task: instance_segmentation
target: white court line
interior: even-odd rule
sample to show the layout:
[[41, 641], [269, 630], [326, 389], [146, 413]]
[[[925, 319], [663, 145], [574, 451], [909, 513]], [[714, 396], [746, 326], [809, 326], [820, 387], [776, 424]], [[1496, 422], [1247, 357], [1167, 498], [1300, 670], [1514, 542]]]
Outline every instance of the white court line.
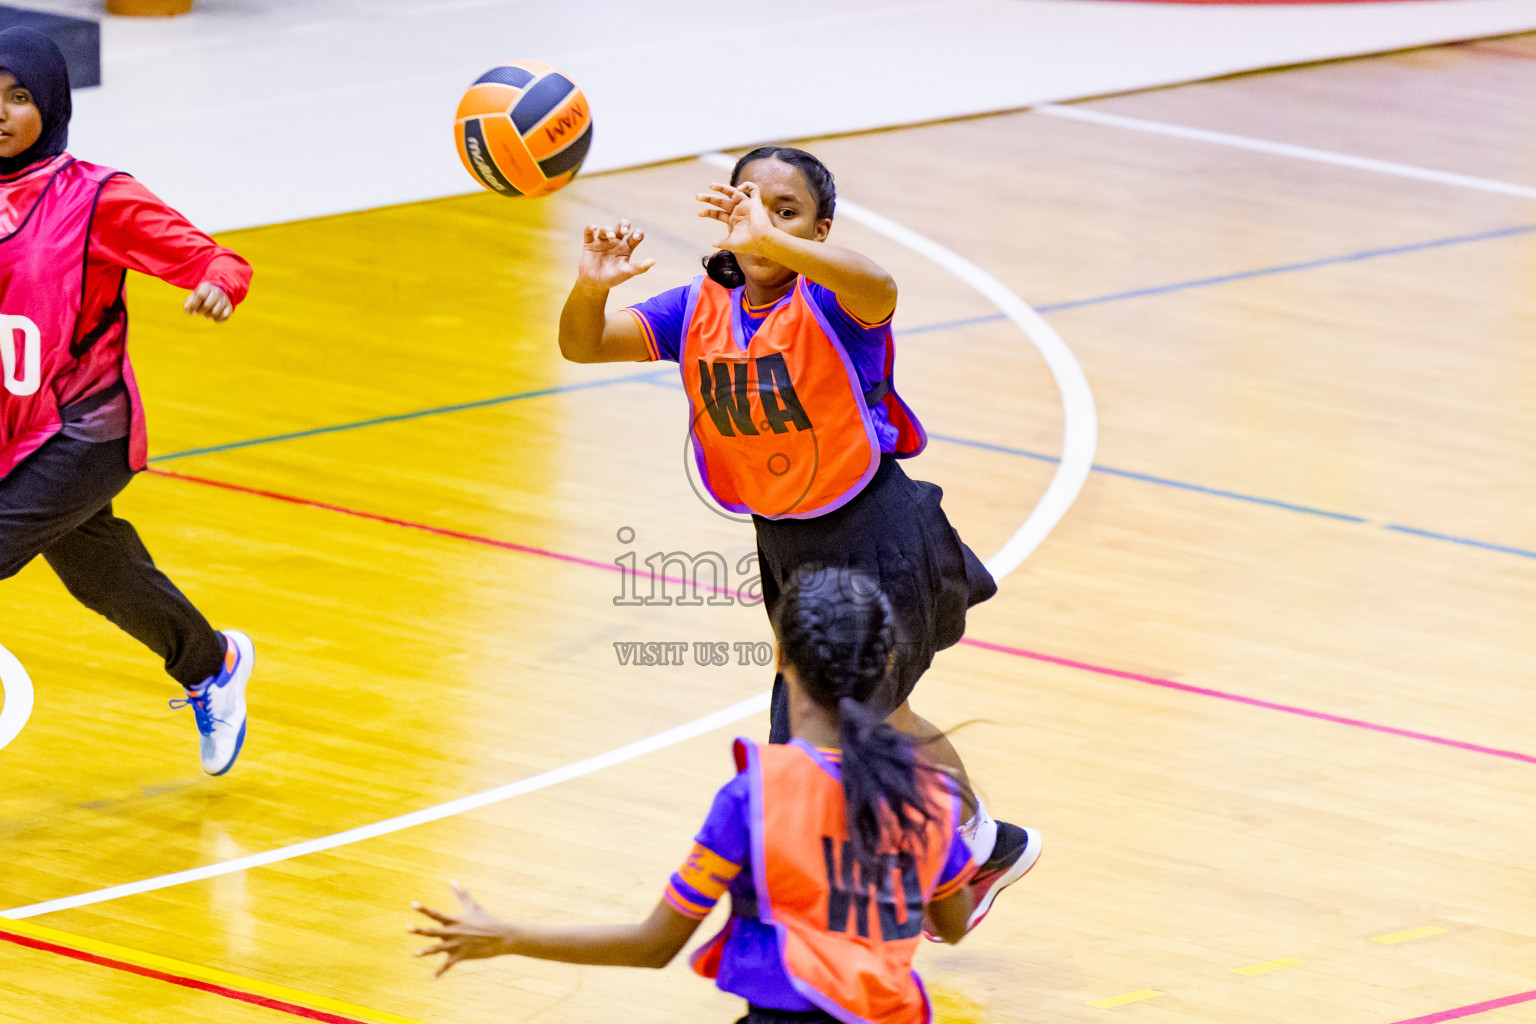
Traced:
[[[999, 581], [1016, 568], [1062, 518], [1080, 490], [1092, 464], [1097, 435], [1096, 409], [1082, 370], [1057, 333], [1014, 293], [979, 267], [934, 242], [858, 205], [839, 199], [837, 211], [936, 262], [989, 299], [1023, 331], [1045, 359], [1061, 391], [1065, 418], [1062, 461], [1043, 498], [1022, 526], [986, 564]], [[513, 783], [347, 831], [256, 854], [94, 891], [0, 911], [0, 918], [18, 920], [90, 905], [241, 871], [374, 838], [516, 797], [590, 774], [675, 745], [769, 709], [769, 693], [763, 693], [712, 714], [605, 753]], [[701, 158], [716, 166], [733, 167], [734, 161], [720, 153]]]
[[0, 645], [0, 695], [4, 702], [0, 709], [0, 749], [6, 747], [19, 733], [28, 721], [33, 708], [34, 698], [32, 683], [22, 664], [4, 647]]
[[[1063, 403], [1063, 437], [1061, 458], [1053, 478], [1035, 509], [1008, 541], [986, 563], [988, 570], [1001, 581], [1033, 552], [1070, 508], [1091, 471], [1097, 440], [1097, 415], [1092, 393], [1080, 365], [1057, 332], [1041, 316], [1001, 282], [980, 267], [930, 239], [878, 213], [839, 197], [835, 212], [878, 233], [931, 260], [982, 294], [1014, 323], [1036, 347], [1053, 376]], [[700, 157], [705, 162], [725, 170], [734, 169], [735, 160], [719, 152]]]
[[435, 821], [569, 781], [681, 743], [770, 708], [769, 694], [764, 693], [693, 721], [581, 761], [476, 794], [339, 833], [256, 854], [131, 883], [0, 912], [0, 919], [23, 919], [220, 876], [342, 846]]
[[1392, 175], [1400, 177], [1527, 198], [1536, 198], [1536, 187], [1355, 156], [1336, 152], [1275, 142], [1238, 135], [1118, 115], [1076, 106], [1045, 104], [1032, 108], [1034, 113], [1200, 142]]

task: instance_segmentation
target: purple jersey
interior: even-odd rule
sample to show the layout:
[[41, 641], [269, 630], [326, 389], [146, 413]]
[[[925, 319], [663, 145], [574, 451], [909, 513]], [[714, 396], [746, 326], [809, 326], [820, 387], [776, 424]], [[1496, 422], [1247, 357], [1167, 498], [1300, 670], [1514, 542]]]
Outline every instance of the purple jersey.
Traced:
[[[756, 906], [755, 888], [749, 862], [750, 779], [743, 771], [719, 790], [689, 858], [671, 878], [663, 896], [675, 911], [700, 920], [709, 914], [723, 893], [731, 893], [733, 911]], [[759, 1006], [785, 1010], [808, 1011], [816, 1008], [796, 991], [786, 974], [774, 929], [749, 912], [736, 917], [723, 953], [716, 985]], [[931, 901], [945, 899], [969, 881], [973, 873], [969, 847], [956, 831]], [[840, 754], [836, 751], [813, 748], [800, 739], [791, 742], [805, 749], [835, 778]], [[959, 801], [955, 801], [955, 830], [959, 830]]]
[[[806, 296], [830, 325], [852, 361], [863, 389], [867, 391], [884, 379], [887, 342], [891, 334], [890, 317], [877, 324], [865, 323], [846, 310], [833, 292], [822, 285], [806, 280]], [[680, 286], [625, 309], [639, 320], [652, 360], [678, 361], [686, 326], [683, 322], [688, 286]], [[746, 315], [742, 318], [745, 340], [749, 341], [771, 312], [790, 299], [792, 290], [774, 302], [762, 307], [748, 306], [744, 291], [741, 300]], [[898, 434], [883, 405], [878, 403], [870, 408], [882, 453], [894, 453]]]

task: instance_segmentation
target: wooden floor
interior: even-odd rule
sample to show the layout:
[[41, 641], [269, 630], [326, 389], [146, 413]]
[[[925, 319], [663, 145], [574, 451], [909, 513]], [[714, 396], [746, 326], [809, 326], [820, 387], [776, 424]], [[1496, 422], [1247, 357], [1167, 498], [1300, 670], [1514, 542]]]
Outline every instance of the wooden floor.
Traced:
[[[920, 953], [943, 1021], [1390, 1024], [1536, 989], [1536, 300], [1536, 201], [1047, 117], [1027, 112], [814, 143], [848, 197], [966, 255], [1046, 313], [1083, 365], [1100, 413], [1099, 470], [1055, 532], [971, 619], [970, 636], [1011, 652], [964, 645], [942, 655], [918, 692], [918, 709], [945, 726], [979, 718], [955, 737], [994, 813], [1043, 830], [1047, 857], [963, 946]], [[693, 219], [691, 194], [717, 172], [686, 162], [582, 180], [551, 201], [511, 202], [488, 194], [239, 232], [225, 238], [257, 266], [253, 297], [228, 326], [185, 320], [171, 288], [134, 280], [135, 359], [150, 408], [154, 470], [118, 502], [168, 571], [216, 623], [249, 631], [259, 650], [247, 751], [226, 779], [201, 776], [191, 720], [162, 703], [178, 694], [145, 651], [73, 602], [40, 560], [3, 586], [3, 641], [32, 672], [38, 700], [31, 723], [0, 755], [0, 909], [30, 905], [327, 836], [599, 755], [762, 693], [771, 677], [755, 665], [620, 667], [616, 641], [766, 641], [759, 607], [614, 607], [620, 577], [602, 568], [629, 552], [750, 552], [751, 531], [704, 508], [683, 476], [684, 406], [663, 367], [563, 365], [552, 338], [582, 223], [632, 217], [660, 263], [621, 296], [629, 302], [691, 277], [712, 231]], [[729, 770], [728, 727], [611, 768], [431, 824], [254, 869], [17, 921], [68, 933], [60, 949], [106, 943], [262, 982], [420, 1022], [563, 1021], [590, 1024], [733, 1020], [739, 1005], [677, 965], [657, 973], [502, 960], [431, 981], [405, 931], [411, 898], [443, 900], [454, 877], [509, 916], [578, 923], [639, 917], [652, 905]], [[1519, 183], [1536, 185], [1536, 36], [1234, 78], [1094, 102], [1088, 108]], [[833, 233], [891, 268], [901, 288], [899, 385], [937, 438], [911, 470], [944, 486], [951, 520], [984, 557], [1016, 530], [1049, 482], [1062, 434], [1062, 405], [1044, 364], [1020, 331], [956, 278], [855, 224]], [[34, 1023], [297, 1020], [281, 1011], [13, 943], [0, 943], [0, 1019]], [[1483, 1012], [1487, 1022], [1536, 1021], [1536, 1000]], [[423, 416], [409, 413], [546, 389], [553, 392]], [[734, 728], [764, 736], [764, 714]]]

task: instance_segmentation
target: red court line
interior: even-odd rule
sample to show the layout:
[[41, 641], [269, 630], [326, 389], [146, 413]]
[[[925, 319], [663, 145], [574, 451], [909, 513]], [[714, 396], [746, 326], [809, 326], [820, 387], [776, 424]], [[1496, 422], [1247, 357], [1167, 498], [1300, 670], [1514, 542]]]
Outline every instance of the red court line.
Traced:
[[1394, 1024], [1435, 1024], [1529, 1001], [1536, 1000], [1536, 989], [1500, 998], [1397, 1022]]
[[[1173, 690], [1295, 715], [1536, 765], [1536, 756], [1384, 725], [1157, 677], [1116, 669], [1020, 648], [963, 637], [960, 643], [994, 652]], [[460, 531], [404, 520], [294, 496], [197, 476], [150, 468], [146, 473], [324, 510], [493, 547], [621, 573], [625, 571], [621, 566]], [[716, 593], [732, 593], [727, 589], [705, 585], [700, 588]], [[662, 576], [666, 582], [682, 584], [686, 581]]]
[[300, 497], [177, 472], [150, 468], [144, 471], [152, 475], [176, 479], [231, 491], [334, 512], [418, 531], [585, 566], [622, 572], [618, 565], [600, 562], [537, 547], [519, 544], [446, 528], [395, 518]]
[[265, 996], [249, 993], [208, 982], [176, 975], [29, 937], [0, 930], [0, 939], [20, 945], [188, 988], [330, 1024], [368, 1024], [355, 1018], [342, 1016]]

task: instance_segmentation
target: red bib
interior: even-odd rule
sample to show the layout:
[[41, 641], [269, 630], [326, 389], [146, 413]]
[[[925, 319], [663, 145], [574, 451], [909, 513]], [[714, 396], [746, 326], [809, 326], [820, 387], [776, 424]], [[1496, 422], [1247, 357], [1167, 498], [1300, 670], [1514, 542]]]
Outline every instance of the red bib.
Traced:
[[[924, 910], [935, 889], [952, 842], [958, 841], [947, 814], [930, 824], [927, 846], [906, 853], [885, 855], [878, 878], [862, 879], [849, 853], [845, 803], [841, 784], [801, 745], [760, 745], [738, 738], [734, 750], [739, 769], [747, 771], [751, 785], [750, 858], [756, 892], [756, 917], [776, 930], [783, 967], [797, 991], [809, 1001], [847, 1024], [925, 1024], [932, 1019], [927, 996], [911, 964], [920, 939]], [[694, 954], [693, 968], [704, 977], [717, 977], [729, 926]], [[935, 782], [931, 795], [935, 806], [950, 810], [956, 797]]]
[[705, 486], [723, 507], [772, 519], [817, 517], [841, 506], [862, 490], [878, 468], [881, 452], [869, 405], [882, 401], [900, 434], [896, 453], [905, 456], [920, 451], [925, 439], [915, 417], [888, 386], [893, 352], [887, 345], [886, 379], [866, 396], [848, 352], [806, 293], [804, 278], [798, 280], [788, 300], [771, 311], [748, 343], [740, 319], [741, 289], [729, 290], [702, 276], [694, 281], [688, 292], [679, 367], [690, 404], [690, 430], [695, 457]]
[[141, 404], [125, 351], [126, 315], [120, 295], [102, 320], [77, 340], [91, 221], [102, 185], [119, 171], [71, 159], [56, 171], [16, 230], [0, 241], [0, 438], [0, 479], [60, 430], [63, 420], [62, 407], [83, 398], [88, 402], [115, 391], [115, 383], [99, 390], [96, 385], [117, 377], [129, 394], [132, 411], [130, 462], [134, 469], [144, 468], [146, 448]]

